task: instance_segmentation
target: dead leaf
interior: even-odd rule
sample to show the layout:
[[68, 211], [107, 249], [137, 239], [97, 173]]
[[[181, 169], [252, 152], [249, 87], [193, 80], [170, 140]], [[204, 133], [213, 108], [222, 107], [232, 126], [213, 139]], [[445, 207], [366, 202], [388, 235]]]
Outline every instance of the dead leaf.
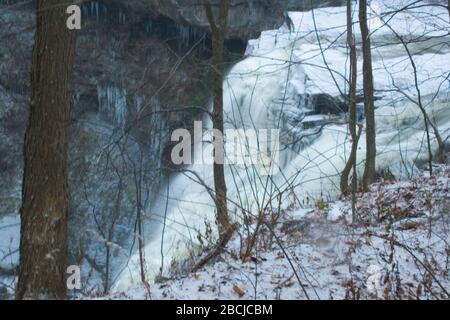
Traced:
[[241, 299], [246, 293], [242, 290], [242, 289], [235, 285], [233, 287], [233, 291], [237, 294], [238, 294]]
[[406, 222], [398, 227], [398, 229], [403, 231], [410, 230], [415, 230], [419, 228], [420, 226], [420, 224], [419, 223], [411, 222]]

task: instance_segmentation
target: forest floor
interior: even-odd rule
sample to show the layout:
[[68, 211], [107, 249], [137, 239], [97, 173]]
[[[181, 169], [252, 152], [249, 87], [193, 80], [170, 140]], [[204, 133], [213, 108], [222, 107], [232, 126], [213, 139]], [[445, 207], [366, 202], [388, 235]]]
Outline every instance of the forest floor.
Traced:
[[272, 231], [262, 227], [258, 240], [257, 250], [244, 262], [240, 258], [241, 244], [247, 229], [243, 227], [220, 256], [198, 272], [172, 278], [146, 287], [139, 286], [125, 292], [103, 297], [109, 299], [450, 299], [449, 263], [450, 197], [449, 187], [450, 177], [450, 166], [436, 167], [433, 177], [426, 176], [410, 181], [376, 183], [367, 194], [358, 194], [357, 201], [358, 223], [351, 224], [351, 198], [330, 203], [318, 202], [314, 209], [293, 209], [281, 213], [276, 220], [269, 218]]

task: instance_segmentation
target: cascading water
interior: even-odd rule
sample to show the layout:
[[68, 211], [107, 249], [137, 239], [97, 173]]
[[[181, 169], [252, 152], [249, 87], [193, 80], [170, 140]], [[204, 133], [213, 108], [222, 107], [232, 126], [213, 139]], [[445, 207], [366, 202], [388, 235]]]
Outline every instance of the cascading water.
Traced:
[[[296, 30], [290, 33], [286, 27], [263, 33], [260, 39], [249, 41], [248, 57], [231, 70], [224, 83], [225, 122], [227, 128], [260, 129], [281, 129], [279, 171], [271, 176], [263, 176], [256, 168], [232, 165], [226, 166], [226, 179], [228, 188], [229, 210], [233, 219], [240, 221], [243, 212], [255, 213], [270, 204], [276, 208], [280, 205], [279, 199], [274, 200], [273, 195], [281, 195], [281, 207], [286, 208], [293, 204], [299, 205], [306, 198], [336, 198], [338, 194], [339, 177], [349, 153], [351, 144], [346, 124], [339, 122], [327, 125], [321, 130], [304, 128], [302, 122], [312, 109], [310, 96], [325, 93], [338, 99], [340, 90], [346, 92], [347, 53], [345, 43], [345, 8], [327, 8], [304, 13], [291, 13]], [[373, 31], [375, 85], [378, 97], [376, 114], [377, 126], [378, 168], [388, 168], [398, 176], [411, 175], [419, 162], [427, 156], [423, 120], [414, 99], [418, 99], [418, 92], [412, 80], [412, 67], [403, 47], [374, 13], [370, 22]], [[173, 175], [161, 190], [154, 205], [149, 210], [145, 255], [147, 271], [150, 281], [161, 272], [167, 272], [172, 260], [185, 258], [199, 246], [198, 234], [204, 234], [210, 224], [214, 230], [215, 212], [214, 203], [205, 186], [213, 187], [212, 165], [194, 164], [183, 173]], [[434, 40], [425, 41], [411, 47], [414, 59], [419, 68], [420, 94], [428, 111], [445, 137], [450, 127], [448, 68], [450, 61], [449, 49], [444, 44], [449, 41], [446, 25], [440, 33], [434, 25], [433, 33], [441, 35], [442, 46], [434, 44], [431, 52], [422, 51]], [[420, 12], [403, 12], [394, 16], [389, 22], [403, 35], [422, 34], [428, 30], [428, 22], [421, 19]], [[115, 290], [122, 290], [140, 282], [139, 255], [131, 257], [115, 285]], [[436, 7], [435, 25], [448, 20], [448, 12]], [[363, 132], [357, 158], [362, 162], [365, 156], [365, 138]], [[386, 9], [379, 4], [373, 11], [378, 13]], [[205, 121], [204, 125], [210, 128], [210, 121]], [[198, 140], [196, 149], [204, 142]]]

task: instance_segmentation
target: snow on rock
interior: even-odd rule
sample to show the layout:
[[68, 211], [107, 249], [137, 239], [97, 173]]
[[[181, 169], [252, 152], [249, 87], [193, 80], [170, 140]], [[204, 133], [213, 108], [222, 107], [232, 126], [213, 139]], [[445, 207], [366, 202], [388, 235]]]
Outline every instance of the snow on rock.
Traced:
[[[447, 79], [450, 60], [448, 25], [448, 12], [445, 7], [435, 6], [422, 7], [413, 1], [407, 0], [388, 1], [384, 0], [371, 1], [368, 11], [373, 51], [373, 60], [375, 88], [379, 90], [392, 90], [393, 82], [400, 89], [413, 96], [416, 94], [413, 81], [413, 67], [398, 36], [402, 37], [406, 42], [418, 69], [419, 83], [423, 95], [437, 92], [450, 84]], [[346, 84], [346, 68], [348, 68], [348, 53], [346, 47], [346, 7], [333, 7], [304, 12], [291, 12], [290, 16], [295, 26], [294, 32], [285, 26], [277, 30], [264, 31], [260, 38], [249, 41], [246, 56], [261, 57], [271, 55], [280, 50], [288, 52], [292, 55], [290, 60], [304, 68], [309, 80], [308, 93], [327, 93], [333, 96], [339, 96], [340, 92], [336, 84], [345, 92]], [[361, 35], [357, 19], [358, 15], [358, 6], [355, 1], [354, 6], [355, 25], [354, 32], [360, 47]], [[357, 69], [362, 71], [362, 58]]]

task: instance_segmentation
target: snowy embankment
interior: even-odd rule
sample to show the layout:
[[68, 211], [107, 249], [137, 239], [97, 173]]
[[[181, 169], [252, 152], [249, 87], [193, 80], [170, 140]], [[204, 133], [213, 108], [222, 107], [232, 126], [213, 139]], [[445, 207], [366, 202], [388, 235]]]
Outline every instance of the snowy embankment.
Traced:
[[264, 229], [259, 238], [257, 253], [245, 262], [239, 259], [241, 237], [246, 231], [244, 226], [220, 257], [199, 272], [157, 283], [148, 288], [138, 287], [107, 298], [116, 299], [306, 299], [418, 299], [449, 299], [450, 281], [448, 272], [450, 251], [449, 242], [450, 167], [439, 167], [437, 175], [430, 178], [425, 175], [415, 180], [392, 183], [386, 182], [374, 184], [368, 194], [358, 195], [357, 208], [359, 215], [358, 224], [351, 225], [351, 200], [345, 200], [328, 203], [316, 203], [315, 209], [302, 209], [283, 212], [273, 226], [274, 235]]

